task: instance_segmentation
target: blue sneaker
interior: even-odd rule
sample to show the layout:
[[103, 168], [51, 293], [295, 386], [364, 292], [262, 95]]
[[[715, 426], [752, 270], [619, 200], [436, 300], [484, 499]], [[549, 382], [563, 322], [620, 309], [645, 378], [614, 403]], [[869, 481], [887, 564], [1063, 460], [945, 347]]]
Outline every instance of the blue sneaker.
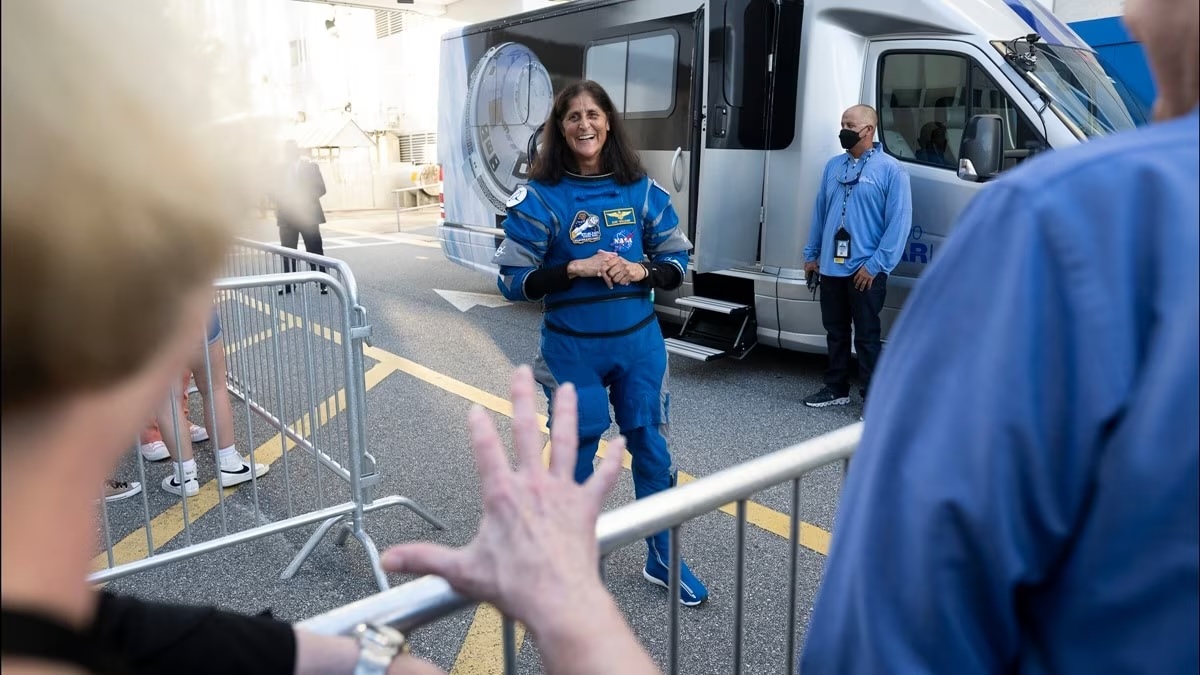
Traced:
[[[700, 605], [707, 599], [709, 594], [705, 586], [690, 570], [685, 562], [681, 561], [680, 590], [680, 603], [688, 607]], [[651, 539], [650, 550], [643, 572], [644, 578], [652, 583], [669, 589], [669, 556], [665, 553], [661, 555]]]

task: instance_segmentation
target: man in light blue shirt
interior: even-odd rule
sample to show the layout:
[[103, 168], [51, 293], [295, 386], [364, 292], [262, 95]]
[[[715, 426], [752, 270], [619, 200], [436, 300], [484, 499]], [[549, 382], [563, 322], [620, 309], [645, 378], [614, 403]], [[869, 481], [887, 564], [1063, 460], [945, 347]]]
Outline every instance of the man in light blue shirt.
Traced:
[[850, 468], [801, 663], [803, 675], [899, 673], [970, 675], [977, 673], [1198, 673], [1200, 622], [1200, 332], [1200, 79], [1197, 67], [1200, 20], [1196, 3], [1183, 0], [1127, 0], [1126, 23], [1146, 49], [1161, 92], [1152, 126], [1034, 158], [981, 192], [966, 209], [938, 259], [923, 276], [897, 324], [879, 370], [862, 442]]
[[843, 112], [839, 140], [847, 153], [833, 157], [825, 167], [813, 211], [808, 242], [804, 250], [806, 276], [820, 275], [820, 305], [828, 342], [829, 364], [822, 389], [803, 400], [810, 408], [849, 404], [849, 378], [851, 322], [858, 356], [860, 393], [865, 400], [870, 379], [881, 350], [881, 327], [879, 315], [886, 296], [887, 277], [901, 260], [904, 243], [911, 229], [911, 195], [909, 177], [905, 169], [873, 141], [877, 125], [877, 114], [870, 106], [856, 105]]

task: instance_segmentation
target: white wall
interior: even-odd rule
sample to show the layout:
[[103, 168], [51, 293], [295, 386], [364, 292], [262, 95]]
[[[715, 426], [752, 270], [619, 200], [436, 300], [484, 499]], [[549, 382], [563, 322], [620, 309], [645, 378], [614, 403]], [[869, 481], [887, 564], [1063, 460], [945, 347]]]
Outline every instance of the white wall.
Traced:
[[372, 38], [376, 44], [374, 59], [380, 93], [381, 128], [394, 121], [394, 129], [403, 133], [434, 132], [437, 127], [437, 103], [439, 80], [439, 55], [441, 35], [462, 23], [454, 20], [417, 15], [410, 13], [406, 16], [406, 30], [380, 39]]
[[221, 75], [237, 80], [249, 90], [250, 100], [236, 102], [237, 110], [226, 110], [227, 114], [250, 113], [260, 115], [286, 115], [289, 73], [286, 20], [288, 0], [174, 0], [168, 6], [171, 13], [188, 31], [202, 40], [210, 56], [210, 63], [214, 64]]

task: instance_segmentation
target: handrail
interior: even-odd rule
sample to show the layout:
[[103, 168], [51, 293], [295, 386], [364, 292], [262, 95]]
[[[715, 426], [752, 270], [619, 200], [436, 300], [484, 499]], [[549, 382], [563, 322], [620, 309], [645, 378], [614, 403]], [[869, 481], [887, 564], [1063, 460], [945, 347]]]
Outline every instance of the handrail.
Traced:
[[[833, 462], [850, 458], [861, 437], [862, 426], [860, 422], [734, 466], [692, 482], [622, 506], [601, 514], [596, 527], [601, 554], [605, 555], [618, 548], [753, 495], [767, 488], [800, 478], [816, 469]], [[297, 624], [298, 628], [321, 634], [340, 635], [350, 634], [359, 623], [370, 622], [390, 625], [402, 631], [408, 631], [476, 604], [454, 591], [444, 579], [430, 575], [313, 617]]]

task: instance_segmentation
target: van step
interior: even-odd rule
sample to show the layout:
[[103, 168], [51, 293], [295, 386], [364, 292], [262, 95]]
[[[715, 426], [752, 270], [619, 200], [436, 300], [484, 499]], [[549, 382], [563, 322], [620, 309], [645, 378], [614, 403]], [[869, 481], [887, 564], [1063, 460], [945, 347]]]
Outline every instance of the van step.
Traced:
[[684, 357], [706, 362], [725, 357], [743, 359], [756, 344], [757, 324], [753, 306], [729, 301], [697, 296], [689, 296], [675, 299], [677, 304], [692, 308], [677, 337], [666, 341], [668, 352]]
[[694, 308], [730, 315], [742, 313], [750, 309], [749, 305], [730, 302], [709, 298], [697, 296], [688, 296], [675, 299], [677, 304]]
[[727, 352], [717, 349], [675, 338], [665, 338], [667, 352], [680, 356], [705, 362], [726, 356]]

